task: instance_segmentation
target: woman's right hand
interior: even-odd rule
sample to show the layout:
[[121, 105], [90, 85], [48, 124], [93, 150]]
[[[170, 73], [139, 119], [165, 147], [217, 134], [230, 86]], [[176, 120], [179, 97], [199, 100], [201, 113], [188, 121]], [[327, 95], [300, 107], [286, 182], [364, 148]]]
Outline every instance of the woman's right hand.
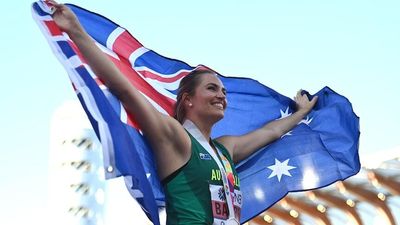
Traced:
[[48, 0], [47, 2], [51, 4], [55, 7], [55, 11], [52, 16], [54, 21], [58, 25], [60, 29], [69, 34], [76, 31], [80, 31], [83, 29], [82, 28], [76, 16], [72, 11], [70, 8], [63, 4], [58, 3], [53, 0]]
[[83, 57], [92, 70], [104, 83], [115, 96], [119, 99], [126, 109], [127, 113], [134, 116], [146, 138], [152, 147], [156, 159], [160, 177], [164, 178], [183, 166], [189, 160], [191, 152], [191, 143], [188, 135], [182, 126], [174, 119], [168, 116], [162, 114], [133, 86], [131, 82], [99, 47], [95, 45], [95, 41], [88, 34], [80, 24], [74, 12], [68, 7], [63, 4], [59, 4], [53, 0], [48, 0], [48, 2], [55, 7], [55, 11], [52, 16], [59, 28], [68, 34], [71, 39], [78, 48]]

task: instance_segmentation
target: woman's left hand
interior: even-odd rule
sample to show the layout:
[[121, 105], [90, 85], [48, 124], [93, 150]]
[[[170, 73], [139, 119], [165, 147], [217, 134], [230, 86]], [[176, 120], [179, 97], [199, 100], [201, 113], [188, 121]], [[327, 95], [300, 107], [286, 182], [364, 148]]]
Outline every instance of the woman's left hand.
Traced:
[[309, 100], [307, 95], [306, 94], [302, 94], [302, 90], [301, 89], [296, 93], [298, 94], [294, 97], [294, 101], [296, 102], [297, 111], [300, 112], [302, 112], [306, 114], [308, 114], [317, 102], [318, 96], [314, 96], [311, 100]]

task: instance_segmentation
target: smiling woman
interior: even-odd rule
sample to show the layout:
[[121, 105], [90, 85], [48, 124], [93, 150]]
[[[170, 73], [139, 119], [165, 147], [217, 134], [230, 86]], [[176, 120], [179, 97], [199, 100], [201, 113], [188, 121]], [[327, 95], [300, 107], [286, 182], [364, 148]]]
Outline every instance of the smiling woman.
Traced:
[[[307, 87], [311, 93], [327, 85], [351, 99], [355, 108], [362, 120], [361, 153], [366, 154], [399, 146], [398, 129], [400, 118], [391, 112], [400, 112], [400, 104], [395, 103], [399, 97], [400, 70], [399, 63], [400, 41], [399, 17], [400, 1], [329, 1], [300, 1], [296, 2], [278, 1], [224, 1], [204, 0], [201, 5], [193, 1], [120, 1], [116, 4], [109, 1], [94, 1], [68, 0], [67, 2], [76, 4], [111, 18], [132, 32], [146, 45], [164, 55], [184, 60], [194, 65], [200, 62], [209, 66], [224, 74], [250, 76], [288, 96], [301, 87]], [[1, 101], [4, 107], [1, 113], [1, 136], [7, 138], [2, 143], [1, 152], [8, 157], [1, 164], [2, 207], [2, 224], [39, 224], [46, 215], [47, 180], [49, 120], [56, 107], [66, 100], [76, 98], [67, 76], [63, 72], [63, 68], [54, 56], [30, 15], [29, 4], [34, 1], [3, 1], [4, 10], [1, 15], [2, 26], [15, 35], [3, 35], [1, 60], [4, 70], [4, 83], [2, 90]], [[193, 35], [193, 27], [213, 35]], [[14, 196], [6, 193], [18, 193], [19, 197], [24, 199], [24, 204], [18, 204]], [[193, 14], [193, 7], [202, 12], [209, 12], [207, 16], [197, 16]], [[45, 95], [47, 104], [37, 105]], [[27, 119], [26, 108], [35, 119]], [[26, 192], [26, 183], [36, 183], [29, 187], [30, 192]], [[21, 211], [26, 213], [22, 218]]]
[[[273, 121], [249, 133], [239, 136], [222, 136], [216, 139], [211, 139], [211, 131], [216, 122], [222, 119], [227, 105], [225, 87], [213, 71], [201, 69], [195, 70], [182, 79], [178, 93], [176, 106], [175, 119], [159, 112], [135, 87], [110, 59], [97, 47], [69, 7], [52, 1], [48, 1], [56, 8], [53, 17], [54, 21], [60, 29], [67, 33], [70, 39], [74, 42], [93, 71], [122, 103], [128, 114], [133, 115], [152, 149], [156, 161], [158, 174], [164, 186], [166, 201], [167, 224], [239, 224], [242, 201], [242, 195], [240, 191], [240, 182], [236, 173], [234, 163], [246, 158], [257, 150], [277, 139], [297, 125], [310, 111], [317, 101], [317, 96], [310, 100], [299, 91], [295, 98], [297, 111], [289, 116], [282, 119]], [[211, 175], [214, 173], [220, 174], [219, 179]]]
[[[185, 113], [181, 118], [191, 119], [192, 121], [201, 120], [210, 124], [214, 124], [223, 118], [227, 104], [226, 97], [226, 91], [222, 83], [218, 78], [215, 73], [209, 70], [195, 70], [190, 73], [181, 81], [176, 105], [184, 104], [184, 111]], [[182, 123], [183, 123], [182, 119], [176, 118]], [[203, 117], [201, 118], [194, 118], [196, 117]]]
[[[177, 94], [175, 107], [175, 111], [174, 118], [180, 122], [181, 123], [185, 122], [183, 121], [185, 117], [186, 112], [183, 101], [183, 94], [189, 95], [193, 96], [195, 92], [195, 88], [198, 86], [201, 81], [201, 76], [197, 76], [197, 75], [205, 73], [213, 73], [212, 71], [208, 70], [198, 69], [200, 70], [195, 70], [191, 72], [182, 79], [179, 86], [179, 93]], [[189, 103], [189, 106], [192, 107], [192, 103]]]

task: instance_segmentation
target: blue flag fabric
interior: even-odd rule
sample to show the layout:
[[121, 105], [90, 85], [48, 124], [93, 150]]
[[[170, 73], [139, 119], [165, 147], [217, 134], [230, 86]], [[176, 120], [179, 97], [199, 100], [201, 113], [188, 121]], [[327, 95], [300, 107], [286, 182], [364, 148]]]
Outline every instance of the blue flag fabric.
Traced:
[[[243, 194], [242, 223], [251, 219], [271, 206], [289, 192], [313, 189], [326, 186], [338, 180], [343, 180], [357, 173], [360, 168], [358, 153], [359, 129], [359, 119], [355, 114], [349, 101], [326, 86], [316, 94], [319, 98], [315, 108], [296, 127], [278, 140], [258, 151], [236, 166], [239, 176]], [[157, 173], [152, 152], [131, 115], [127, 115], [122, 105], [108, 90], [87, 65], [72, 41], [57, 26], [50, 15], [51, 9], [44, 2], [35, 2], [32, 6], [33, 16], [61, 63], [65, 66], [75, 90], [102, 144], [107, 178], [125, 176], [130, 192], [142, 207], [149, 218], [154, 224], [159, 225], [158, 208], [165, 205], [164, 195]], [[76, 14], [81, 23], [96, 43], [128, 78], [137, 89], [162, 113], [172, 115], [177, 90], [180, 79], [194, 69], [205, 67], [201, 65], [193, 67], [181, 61], [164, 57], [142, 46], [128, 31], [102, 16], [73, 5], [68, 5]], [[214, 126], [212, 137], [224, 135], [241, 135], [258, 128], [270, 121], [286, 117], [295, 111], [295, 103], [290, 99], [252, 79], [219, 76], [227, 90], [228, 106], [224, 118]]]

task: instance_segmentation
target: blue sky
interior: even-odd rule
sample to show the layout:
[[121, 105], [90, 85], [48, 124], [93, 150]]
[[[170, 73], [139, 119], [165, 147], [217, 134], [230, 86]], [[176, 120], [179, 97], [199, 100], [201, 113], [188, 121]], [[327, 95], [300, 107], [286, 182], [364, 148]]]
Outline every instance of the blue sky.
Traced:
[[[398, 103], [400, 78], [400, 1], [390, 1], [261, 1], [217, 1], [207, 0], [196, 3], [189, 1], [121, 1], [90, 0], [70, 2], [104, 15], [126, 28], [145, 46], [165, 56], [180, 59], [192, 65], [204, 64], [227, 76], [244, 76], [253, 78], [287, 96], [293, 96], [300, 87], [313, 94], [326, 85], [349, 98], [360, 120], [361, 133], [360, 148], [361, 156], [400, 146], [398, 128], [400, 121], [398, 114], [400, 107]], [[51, 51], [46, 41], [31, 16], [30, 7], [32, 1], [5, 1], [1, 16], [2, 42], [0, 42], [3, 85], [1, 100], [0, 134], [2, 138], [0, 181], [1, 193], [0, 220], [2, 224], [21, 224], [29, 221], [39, 225], [45, 215], [46, 205], [50, 119], [55, 109], [65, 101], [75, 97], [66, 73]]]

